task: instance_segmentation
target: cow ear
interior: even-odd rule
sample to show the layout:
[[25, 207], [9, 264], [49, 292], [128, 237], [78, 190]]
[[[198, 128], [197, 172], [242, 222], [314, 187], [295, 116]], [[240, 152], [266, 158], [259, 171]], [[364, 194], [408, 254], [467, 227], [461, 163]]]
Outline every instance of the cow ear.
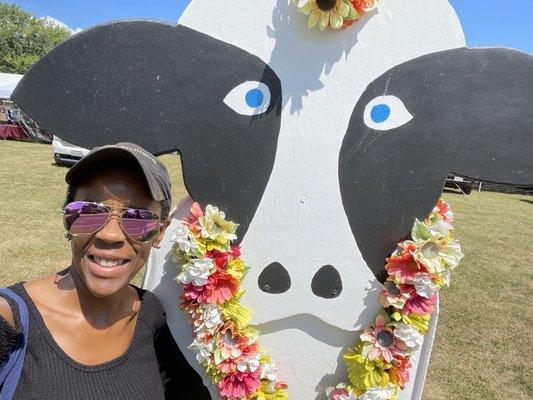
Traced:
[[175, 25], [148, 21], [123, 21], [98, 26], [75, 35], [55, 48], [32, 67], [19, 83], [12, 96], [15, 102], [42, 126], [57, 136], [83, 147], [90, 148], [94, 146], [123, 141], [135, 142], [156, 154], [172, 151], [176, 141], [176, 131], [173, 140], [168, 140], [168, 130], [163, 127], [170, 111], [168, 106], [176, 96], [172, 89], [176, 86], [170, 73], [174, 58], [167, 55], [175, 52], [174, 47], [186, 39]]

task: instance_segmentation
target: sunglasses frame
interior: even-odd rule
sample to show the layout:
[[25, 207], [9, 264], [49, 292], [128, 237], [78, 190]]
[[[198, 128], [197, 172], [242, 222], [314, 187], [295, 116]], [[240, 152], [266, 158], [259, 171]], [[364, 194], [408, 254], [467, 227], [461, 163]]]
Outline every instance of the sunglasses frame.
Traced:
[[[138, 209], [131, 207], [111, 207], [107, 205], [102, 203], [79, 200], [77, 200], [67, 204], [62, 210], [63, 218], [63, 224], [69, 235], [76, 237], [90, 236], [95, 234], [106, 226], [112, 216], [115, 215], [118, 217], [120, 227], [125, 236], [137, 243], [144, 244], [148, 243], [154, 239], [152, 238], [145, 241], [140, 241], [134, 238], [127, 233], [123, 225], [123, 215], [126, 210], [133, 210], [148, 211], [157, 217], [159, 221], [158, 231], [165, 225], [161, 221], [161, 217], [156, 213], [150, 210], [144, 209]], [[89, 233], [71, 233], [67, 227], [66, 218], [66, 207], [75, 202], [81, 202], [102, 207], [108, 210], [108, 215], [106, 220], [101, 227], [93, 232]], [[117, 213], [116, 210], [125, 210], [120, 213]]]

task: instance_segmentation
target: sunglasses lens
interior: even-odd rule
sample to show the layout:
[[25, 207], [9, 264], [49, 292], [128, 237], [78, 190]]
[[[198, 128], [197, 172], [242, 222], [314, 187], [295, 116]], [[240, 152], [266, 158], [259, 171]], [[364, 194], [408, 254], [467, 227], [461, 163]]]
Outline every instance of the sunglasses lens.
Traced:
[[64, 218], [65, 227], [71, 234], [78, 235], [85, 235], [94, 233], [103, 227], [108, 219], [109, 215], [109, 211], [106, 207], [99, 204], [82, 201], [77, 201], [70, 203], [65, 207]]
[[157, 235], [160, 225], [160, 220], [158, 215], [148, 210], [134, 209], [126, 209], [122, 215], [122, 226], [126, 234], [134, 240], [141, 242], [146, 242], [151, 240]]

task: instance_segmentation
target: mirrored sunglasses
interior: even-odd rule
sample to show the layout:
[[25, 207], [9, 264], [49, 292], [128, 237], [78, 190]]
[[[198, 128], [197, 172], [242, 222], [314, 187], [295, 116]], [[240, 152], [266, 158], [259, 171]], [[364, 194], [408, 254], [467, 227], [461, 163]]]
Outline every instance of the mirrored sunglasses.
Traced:
[[[76, 236], [90, 235], [95, 233], [104, 227], [113, 213], [109, 207], [103, 204], [84, 201], [75, 201], [66, 205], [64, 212], [64, 226], [71, 235]], [[162, 224], [158, 215], [150, 210], [130, 208], [118, 208], [123, 211], [119, 215], [119, 221], [121, 228], [126, 235], [136, 242], [145, 243], [155, 238]]]

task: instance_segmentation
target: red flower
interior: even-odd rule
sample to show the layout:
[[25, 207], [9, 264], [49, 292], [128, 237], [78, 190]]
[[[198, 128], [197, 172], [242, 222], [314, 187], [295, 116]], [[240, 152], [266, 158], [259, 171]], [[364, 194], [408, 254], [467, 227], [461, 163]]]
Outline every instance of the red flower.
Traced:
[[388, 271], [389, 275], [395, 277], [402, 284], [412, 280], [416, 274], [423, 272], [429, 272], [425, 266], [414, 259], [412, 253], [417, 249], [416, 244], [405, 244], [403, 243], [399, 245], [402, 250], [399, 254], [393, 256], [386, 259], [387, 264], [384, 268]]
[[215, 264], [220, 268], [224, 268], [229, 260], [237, 258], [241, 255], [239, 246], [232, 246], [230, 252], [221, 252], [217, 250], [212, 250], [207, 253], [206, 256], [214, 260]]

